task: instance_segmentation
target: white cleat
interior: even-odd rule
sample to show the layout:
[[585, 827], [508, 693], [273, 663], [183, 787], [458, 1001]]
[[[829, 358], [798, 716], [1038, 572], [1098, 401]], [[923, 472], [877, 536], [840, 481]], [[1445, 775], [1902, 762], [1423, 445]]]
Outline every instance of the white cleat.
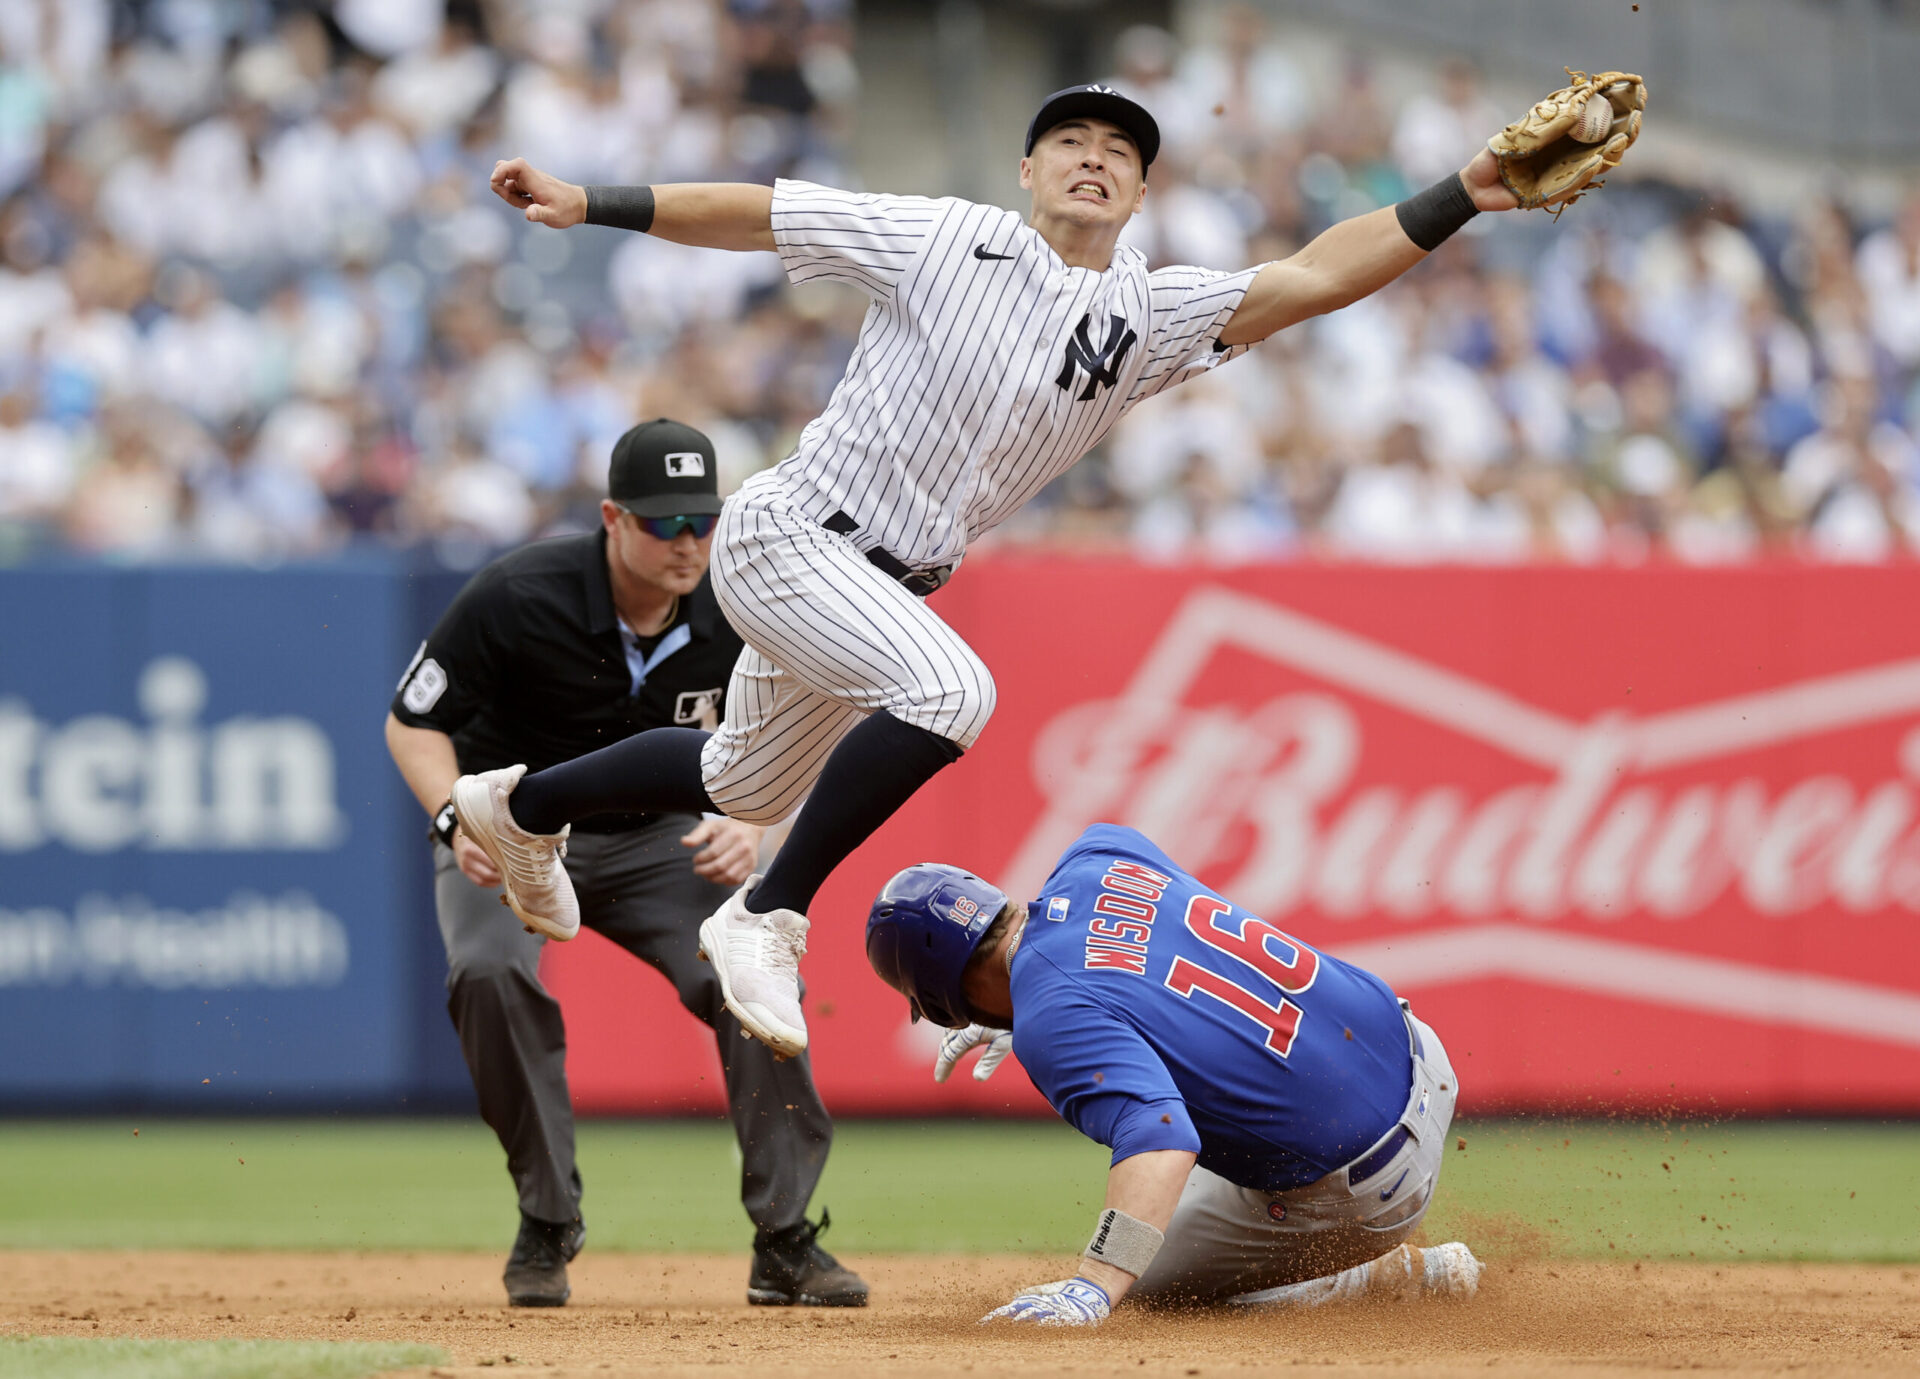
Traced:
[[1421, 1250], [1404, 1244], [1374, 1260], [1333, 1275], [1229, 1298], [1232, 1305], [1277, 1309], [1309, 1308], [1367, 1298], [1408, 1302], [1421, 1297], [1440, 1297], [1464, 1300], [1474, 1296], [1484, 1267], [1463, 1243], [1453, 1242]]
[[458, 778], [451, 795], [461, 829], [488, 856], [503, 877], [503, 899], [527, 927], [558, 941], [568, 941], [578, 933], [580, 920], [576, 897], [563, 863], [570, 826], [552, 835], [531, 834], [514, 822], [508, 804], [509, 796], [527, 770], [524, 764]]
[[746, 910], [745, 899], [763, 878], [755, 874], [699, 927], [700, 956], [713, 963], [725, 1004], [748, 1034], [771, 1047], [778, 1056], [793, 1057], [805, 1051], [809, 1039], [800, 1005], [798, 963], [805, 951], [809, 920], [798, 912], [780, 909], [759, 915]]
[[1424, 1249], [1425, 1285], [1427, 1293], [1466, 1300], [1474, 1296], [1485, 1267], [1463, 1242], [1452, 1242]]

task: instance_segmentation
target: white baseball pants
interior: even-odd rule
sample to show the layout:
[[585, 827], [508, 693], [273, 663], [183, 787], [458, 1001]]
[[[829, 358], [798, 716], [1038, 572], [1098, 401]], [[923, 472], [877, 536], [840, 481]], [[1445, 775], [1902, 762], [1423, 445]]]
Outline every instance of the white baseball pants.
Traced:
[[724, 721], [705, 746], [701, 770], [709, 797], [728, 815], [753, 824], [771, 824], [789, 816], [810, 789], [833, 746], [864, 716], [881, 710], [968, 748], [984, 728], [996, 704], [992, 675], [969, 646], [918, 598], [868, 562], [849, 537], [825, 530], [792, 504], [775, 470], [751, 478], [725, 505], [716, 532], [710, 569], [717, 602], [746, 645], [729, 681]]

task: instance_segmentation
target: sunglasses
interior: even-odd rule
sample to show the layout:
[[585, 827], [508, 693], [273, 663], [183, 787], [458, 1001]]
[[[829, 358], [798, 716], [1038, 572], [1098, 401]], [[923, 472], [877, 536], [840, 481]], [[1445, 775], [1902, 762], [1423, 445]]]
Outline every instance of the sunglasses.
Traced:
[[716, 526], [718, 518], [716, 514], [680, 515], [661, 517], [643, 517], [626, 509], [622, 509], [632, 515], [640, 527], [650, 535], [662, 541], [673, 541], [683, 531], [690, 532], [696, 540], [704, 539], [710, 535]]

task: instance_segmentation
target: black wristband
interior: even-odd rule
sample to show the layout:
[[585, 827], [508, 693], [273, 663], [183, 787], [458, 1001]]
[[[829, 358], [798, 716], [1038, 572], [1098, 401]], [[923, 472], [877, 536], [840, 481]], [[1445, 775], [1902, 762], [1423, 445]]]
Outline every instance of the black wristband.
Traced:
[[1396, 214], [1400, 225], [1410, 240], [1423, 250], [1430, 252], [1459, 229], [1478, 212], [1459, 175], [1455, 173], [1396, 205]]
[[655, 197], [651, 186], [586, 186], [585, 190], [587, 198], [586, 223], [609, 226], [644, 233], [650, 229], [655, 214]]
[[448, 799], [433, 816], [429, 832], [430, 838], [451, 847], [454, 835], [459, 825], [452, 799]]

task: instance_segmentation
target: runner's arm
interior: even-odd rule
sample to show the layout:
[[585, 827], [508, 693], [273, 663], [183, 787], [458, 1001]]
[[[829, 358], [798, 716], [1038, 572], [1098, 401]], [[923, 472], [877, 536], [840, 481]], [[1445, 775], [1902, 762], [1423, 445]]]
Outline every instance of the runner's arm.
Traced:
[[[1139, 1153], [1114, 1164], [1110, 1170], [1104, 1206], [1118, 1210], [1163, 1232], [1167, 1231], [1183, 1189], [1197, 1160], [1194, 1152], [1167, 1149]], [[1102, 1288], [1115, 1306], [1136, 1281], [1135, 1276], [1113, 1265], [1091, 1258], [1082, 1258], [1080, 1275]]]

